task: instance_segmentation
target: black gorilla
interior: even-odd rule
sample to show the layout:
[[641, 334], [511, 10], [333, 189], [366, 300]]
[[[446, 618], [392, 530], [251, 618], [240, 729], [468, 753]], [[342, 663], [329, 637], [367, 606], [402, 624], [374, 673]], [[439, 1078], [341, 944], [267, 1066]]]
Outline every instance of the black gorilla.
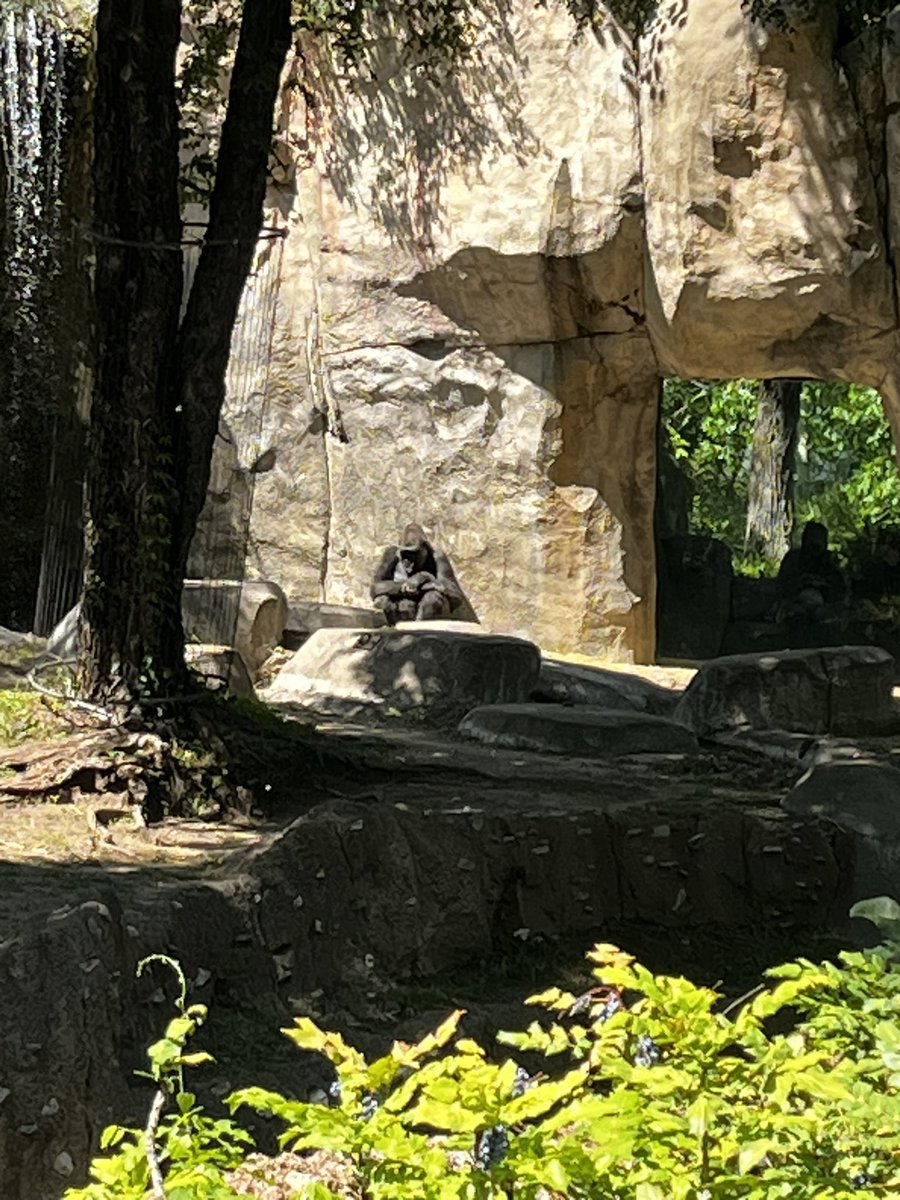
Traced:
[[375, 606], [384, 612], [389, 626], [403, 620], [430, 620], [448, 617], [463, 602], [463, 595], [447, 554], [427, 540], [421, 527], [412, 523], [405, 529], [402, 544], [387, 547], [374, 574], [371, 593]]

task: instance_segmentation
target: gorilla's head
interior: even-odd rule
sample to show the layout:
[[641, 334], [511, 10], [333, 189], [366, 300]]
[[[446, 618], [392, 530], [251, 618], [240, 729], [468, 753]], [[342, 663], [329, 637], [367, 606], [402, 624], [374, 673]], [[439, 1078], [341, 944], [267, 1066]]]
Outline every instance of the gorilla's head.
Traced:
[[401, 543], [398, 548], [398, 555], [400, 559], [409, 569], [411, 573], [422, 570], [427, 558], [427, 542], [421, 526], [414, 524], [410, 524], [405, 529]]

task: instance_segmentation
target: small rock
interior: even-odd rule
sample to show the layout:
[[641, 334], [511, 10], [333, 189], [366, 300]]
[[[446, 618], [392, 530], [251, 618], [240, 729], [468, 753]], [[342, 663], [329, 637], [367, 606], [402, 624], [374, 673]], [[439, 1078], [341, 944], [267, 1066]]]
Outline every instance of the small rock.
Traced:
[[68, 1177], [73, 1173], [74, 1167], [74, 1163], [71, 1155], [66, 1151], [62, 1151], [55, 1157], [53, 1165], [53, 1169], [59, 1176]]

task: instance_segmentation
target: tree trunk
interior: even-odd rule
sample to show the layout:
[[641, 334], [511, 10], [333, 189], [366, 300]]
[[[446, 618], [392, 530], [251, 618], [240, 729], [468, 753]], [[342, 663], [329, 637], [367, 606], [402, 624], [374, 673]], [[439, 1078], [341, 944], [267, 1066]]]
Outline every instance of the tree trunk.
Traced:
[[760, 555], [771, 563], [778, 563], [789, 548], [793, 523], [793, 493], [796, 445], [800, 406], [801, 380], [768, 380], [760, 384], [757, 414], [753, 436], [748, 494], [748, 506], [745, 543], [747, 549]]
[[172, 474], [173, 403], [169, 368], [176, 339], [182, 286], [181, 223], [178, 200], [178, 115], [175, 99], [175, 59], [180, 37], [180, 0], [100, 0], [97, 22], [97, 77], [94, 160], [97, 356], [86, 464], [85, 578], [80, 632], [82, 692], [97, 701], [128, 700], [169, 690], [184, 674], [179, 578], [172, 577], [170, 551], [177, 509]]
[[183, 576], [191, 543], [203, 505], [210, 476], [212, 453], [225, 393], [225, 378], [233, 329], [243, 289], [254, 258], [263, 215], [268, 160], [272, 145], [273, 117], [282, 69], [291, 43], [291, 0], [246, 0], [219, 150], [206, 239], [197, 265], [179, 339], [176, 382], [180, 425], [177, 437], [176, 477], [179, 485], [180, 503], [174, 569]]
[[246, 0], [219, 154], [208, 229], [181, 329], [179, 325], [182, 285], [181, 225], [178, 195], [178, 115], [175, 99], [175, 60], [180, 30], [181, 0], [99, 0], [94, 180], [96, 197], [98, 366], [93, 397], [87, 471], [86, 569], [80, 635], [82, 692], [99, 702], [165, 695], [181, 688], [185, 678], [181, 591], [188, 551], [205, 496], [225, 384], [232, 331], [262, 222], [267, 164], [280, 72], [290, 45], [290, 0]]

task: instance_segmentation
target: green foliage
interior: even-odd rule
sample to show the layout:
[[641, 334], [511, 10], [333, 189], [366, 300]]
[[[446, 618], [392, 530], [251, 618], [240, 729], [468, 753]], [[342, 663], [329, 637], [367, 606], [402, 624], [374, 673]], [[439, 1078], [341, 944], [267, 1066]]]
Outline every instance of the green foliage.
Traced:
[[688, 476], [693, 488], [690, 524], [692, 531], [721, 539], [736, 553], [742, 550], [746, 518], [750, 456], [757, 398], [757, 385], [754, 381], [736, 380], [713, 384], [690, 380], [667, 379], [663, 391], [663, 415], [671, 451], [677, 463]]
[[[800, 448], [795, 497], [795, 525], [798, 529], [809, 520], [819, 520], [828, 527], [832, 544], [870, 549], [881, 526], [900, 524], [900, 482], [891, 434], [877, 390], [849, 384], [805, 382], [801, 394]], [[691, 481], [693, 492], [690, 526], [692, 531], [719, 538], [728, 544], [737, 563], [746, 574], [759, 574], [764, 565], [743, 554], [750, 462], [758, 383], [746, 380], [716, 383], [671, 379], [664, 384], [663, 417], [672, 456]]]
[[[656, 976], [612, 945], [597, 945], [588, 955], [597, 984], [580, 997], [553, 988], [529, 999], [544, 1014], [523, 1032], [499, 1034], [501, 1043], [540, 1058], [542, 1069], [530, 1075], [511, 1059], [493, 1061], [475, 1040], [458, 1036], [459, 1010], [414, 1046], [400, 1041], [372, 1063], [337, 1034], [324, 1031], [302, 1016], [285, 1032], [300, 1049], [325, 1055], [336, 1072], [327, 1103], [298, 1102], [259, 1087], [243, 1088], [227, 1099], [233, 1112], [245, 1105], [283, 1121], [282, 1147], [328, 1151], [348, 1165], [365, 1200], [465, 1200], [618, 1197], [622, 1200], [870, 1200], [897, 1194], [900, 1184], [900, 976], [897, 966], [900, 905], [884, 897], [857, 905], [852, 913], [876, 922], [887, 942], [876, 950], [843, 954], [837, 963], [790, 962], [768, 972], [768, 985], [725, 1009], [719, 994], [679, 977]], [[182, 1069], [205, 1057], [185, 1053], [186, 1043], [205, 1014], [202, 1006], [187, 1006], [182, 975], [179, 1014], [149, 1052], [152, 1078], [177, 1098], [179, 1113], [161, 1124], [158, 1138], [168, 1200], [231, 1200], [226, 1170], [238, 1162], [248, 1139], [230, 1122], [205, 1118], [183, 1087]], [[108, 1156], [93, 1162], [93, 1185], [66, 1193], [66, 1200], [145, 1200], [149, 1177], [139, 1131], [113, 1128], [103, 1137]], [[324, 1200], [330, 1192], [313, 1182], [299, 1195]]]
[[[550, 1016], [522, 1033], [500, 1034], [503, 1043], [544, 1057], [547, 1070], [526, 1078], [513, 1061], [492, 1062], [474, 1041], [455, 1037], [460, 1012], [453, 1013], [436, 1032], [415, 1046], [396, 1042], [387, 1055], [371, 1063], [339, 1037], [300, 1017], [287, 1033], [299, 1047], [327, 1055], [337, 1073], [330, 1106], [295, 1102], [260, 1088], [243, 1089], [229, 1099], [233, 1109], [245, 1104], [285, 1121], [284, 1147], [330, 1149], [350, 1158], [363, 1194], [374, 1199], [527, 1196], [616, 1196], [647, 1200], [767, 1200], [771, 1197], [827, 1198], [887, 1196], [900, 1187], [900, 1036], [891, 1020], [900, 1003], [900, 977], [884, 950], [843, 955], [840, 965], [798, 961], [770, 971], [770, 985], [729, 1017], [716, 993], [678, 978], [656, 977], [612, 946], [597, 946], [590, 955], [598, 985], [582, 998], [553, 989], [530, 999]], [[768, 1033], [771, 1018], [789, 1006], [796, 1015], [786, 1033]]]
[[179, 994], [175, 1002], [177, 1015], [170, 1021], [162, 1038], [147, 1048], [149, 1071], [138, 1073], [154, 1081], [163, 1097], [173, 1097], [177, 1111], [161, 1120], [157, 1128], [142, 1130], [113, 1125], [104, 1130], [100, 1147], [109, 1154], [95, 1159], [91, 1166], [92, 1184], [65, 1192], [65, 1200], [142, 1200], [152, 1194], [148, 1141], [153, 1141], [155, 1154], [165, 1175], [166, 1200], [235, 1200], [236, 1194], [225, 1182], [225, 1171], [239, 1164], [253, 1143], [249, 1135], [230, 1120], [209, 1118], [197, 1105], [195, 1095], [184, 1088], [184, 1069], [212, 1061], [206, 1052], [189, 1052], [186, 1045], [206, 1019], [207, 1009], [202, 1004], [188, 1005], [186, 999], [186, 981], [179, 964], [168, 956], [152, 955], [138, 963], [137, 974], [154, 961], [171, 967], [179, 980]]
[[62, 732], [53, 724], [52, 714], [57, 706], [40, 695], [30, 691], [0, 690], [0, 746], [14, 746], [19, 745], [32, 738], [58, 735]]
[[803, 439], [806, 443], [807, 467], [798, 477], [797, 510], [798, 521], [819, 520], [827, 525], [834, 541], [843, 545], [860, 538], [871, 547], [880, 526], [900, 523], [900, 483], [890, 429], [885, 418], [880, 395], [873, 389], [835, 383], [806, 383], [801, 400]]

